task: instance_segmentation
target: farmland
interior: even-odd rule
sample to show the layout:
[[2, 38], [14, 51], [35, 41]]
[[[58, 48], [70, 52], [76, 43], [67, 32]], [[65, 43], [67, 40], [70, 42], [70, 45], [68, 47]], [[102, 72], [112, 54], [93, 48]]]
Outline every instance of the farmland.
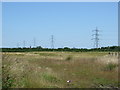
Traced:
[[[3, 88], [103, 88], [118, 87], [118, 55], [109, 55], [108, 52], [63, 52], [49, 51], [51, 52], [46, 51], [44, 51], [39, 52], [3, 52], [2, 55], [2, 78], [3, 82], [2, 84]], [[69, 81], [71, 82], [66, 82]]]

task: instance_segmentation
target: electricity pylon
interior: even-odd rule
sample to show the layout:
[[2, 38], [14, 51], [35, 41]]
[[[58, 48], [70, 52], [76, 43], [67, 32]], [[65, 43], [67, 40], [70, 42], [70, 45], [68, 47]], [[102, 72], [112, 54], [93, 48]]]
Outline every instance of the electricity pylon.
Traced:
[[95, 49], [96, 48], [100, 47], [99, 46], [99, 39], [100, 41], [99, 36], [99, 30], [98, 31], [97, 26], [95, 30], [92, 30], [96, 33], [95, 34], [91, 35], [95, 37], [91, 39], [94, 40]]
[[54, 49], [54, 37], [55, 36], [51, 35], [51, 49]]

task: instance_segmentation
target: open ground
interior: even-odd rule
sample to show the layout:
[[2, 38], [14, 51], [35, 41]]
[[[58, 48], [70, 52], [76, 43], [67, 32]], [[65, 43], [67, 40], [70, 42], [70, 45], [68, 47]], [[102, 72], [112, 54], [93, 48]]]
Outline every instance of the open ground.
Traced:
[[118, 83], [118, 55], [109, 55], [108, 52], [19, 52], [3, 52], [2, 55], [2, 78], [3, 82], [2, 84], [3, 88], [110, 88], [114, 88], [119, 86]]

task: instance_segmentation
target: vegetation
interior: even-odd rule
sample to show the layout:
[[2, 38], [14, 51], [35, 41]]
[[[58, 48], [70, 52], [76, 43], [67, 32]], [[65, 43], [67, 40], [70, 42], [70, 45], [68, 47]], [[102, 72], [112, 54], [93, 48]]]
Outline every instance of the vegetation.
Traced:
[[94, 51], [106, 51], [104, 52], [109, 51], [120, 51], [120, 46], [114, 46], [108, 47], [94, 48], [90, 49], [82, 48], [81, 49], [77, 48], [68, 48], [68, 47], [53, 49], [47, 48], [43, 48], [40, 46], [35, 47], [31, 48], [32, 47], [28, 48], [24, 47], [25, 48], [18, 47], [20, 48], [1, 48], [0, 51], [5, 52], [28, 52], [41, 51], [66, 51], [77, 52], [81, 52]]
[[[3, 84], [2, 88], [107, 88], [105, 87], [112, 88], [110, 87], [114, 88], [119, 87], [118, 78], [118, 68], [117, 59], [113, 57], [117, 57], [118, 56], [113, 56], [108, 54], [108, 52], [54, 52], [47, 52], [43, 51], [45, 52], [3, 52], [2, 58], [2, 62], [3, 78], [2, 76]], [[112, 58], [114, 62], [109, 63], [104, 63], [105, 59], [107, 61], [109, 61], [109, 59], [108, 57]], [[104, 57], [104, 60], [102, 61], [99, 60]], [[72, 82], [66, 82], [70, 80]]]
[[66, 61], [68, 61], [72, 60], [72, 56], [68, 56], [66, 59]]
[[118, 68], [118, 64], [110, 63], [108, 63], [104, 68], [104, 70], [109, 71], [110, 71], [116, 68], [117, 66]]

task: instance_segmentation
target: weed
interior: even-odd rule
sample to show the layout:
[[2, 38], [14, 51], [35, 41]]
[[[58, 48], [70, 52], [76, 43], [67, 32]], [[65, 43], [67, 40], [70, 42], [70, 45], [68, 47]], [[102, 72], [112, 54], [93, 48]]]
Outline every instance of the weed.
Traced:
[[116, 68], [117, 66], [118, 68], [118, 64], [110, 63], [108, 63], [104, 68], [105, 71], [110, 71]]
[[6, 77], [1, 80], [3, 81], [2, 86], [4, 88], [9, 88], [13, 85], [14, 79], [14, 78], [9, 76], [8, 74]]
[[71, 56], [69, 56], [64, 60], [68, 61], [72, 60], [73, 57]]
[[[105, 64], [94, 61], [97, 60], [99, 55], [102, 59], [103, 57], [101, 56], [107, 53], [101, 52], [103, 53], [97, 52], [74, 52], [68, 53], [70, 52], [35, 52], [33, 55], [33, 52], [28, 52], [30, 53], [23, 53], [23, 56], [19, 55], [16, 55], [16, 53], [11, 53], [3, 54], [2, 59], [3, 59], [2, 66], [2, 77], [3, 81], [2, 82], [3, 88], [88, 88], [92, 86], [93, 84], [97, 84], [99, 88], [102, 85], [106, 87], [114, 86], [117, 87], [118, 75], [117, 71], [115, 68], [119, 65], [113, 63]], [[67, 84], [66, 80], [72, 80], [72, 82], [68, 84]], [[107, 70], [106, 72], [101, 70], [102, 69]], [[18, 61], [19, 63], [16, 62]], [[109, 73], [108, 71], [109, 69]]]
[[96, 88], [114, 88], [118, 87], [118, 82], [113, 82], [113, 80], [109, 80], [105, 78], [99, 77], [101, 78], [94, 78], [93, 80], [94, 84], [93, 87]]

